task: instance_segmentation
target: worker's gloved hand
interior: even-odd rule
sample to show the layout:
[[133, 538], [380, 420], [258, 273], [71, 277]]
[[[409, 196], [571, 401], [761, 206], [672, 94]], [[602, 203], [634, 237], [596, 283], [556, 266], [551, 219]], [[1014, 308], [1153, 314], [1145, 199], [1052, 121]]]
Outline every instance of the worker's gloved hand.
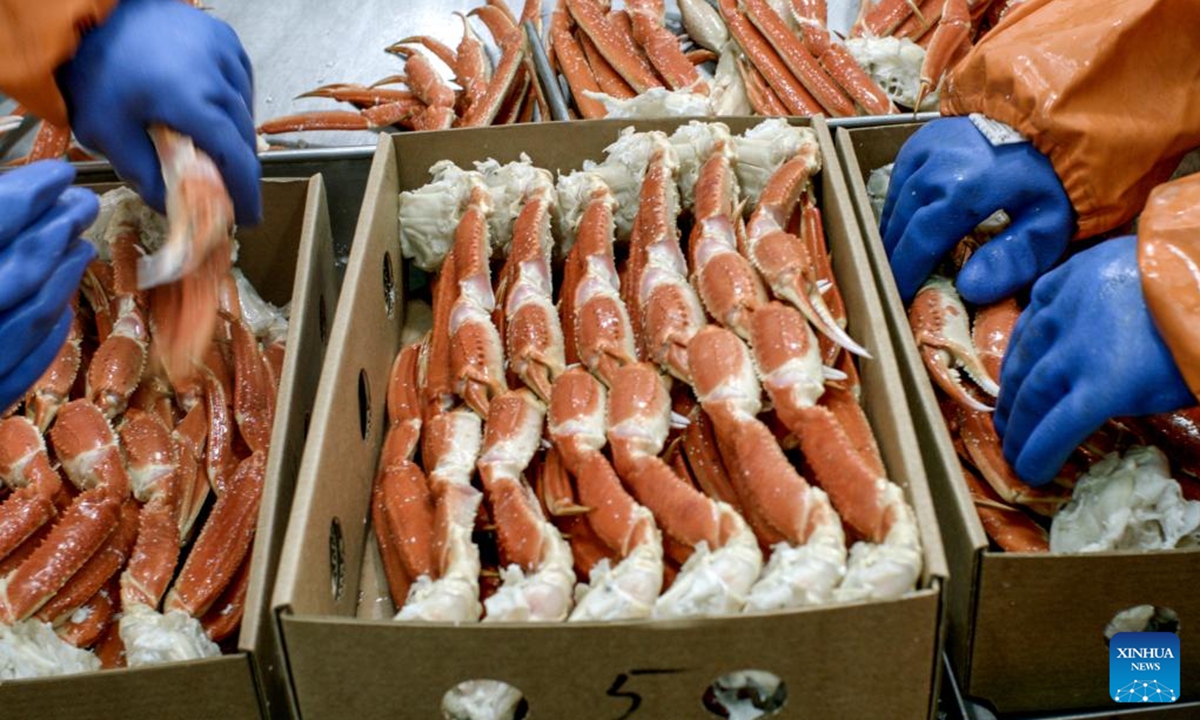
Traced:
[[964, 237], [997, 210], [1004, 209], [1012, 221], [1008, 227], [974, 253], [958, 275], [956, 285], [965, 300], [979, 304], [993, 303], [1027, 287], [1060, 258], [1075, 230], [1075, 212], [1049, 160], [1027, 141], [993, 145], [966, 116], [932, 120], [908, 139], [896, 159], [881, 220], [881, 234], [902, 299], [908, 303], [941, 260]]
[[104, 153], [116, 170], [155, 210], [164, 211], [165, 192], [160, 165], [146, 129], [150, 124], [158, 122], [192, 138], [198, 148], [213, 158], [233, 199], [238, 223], [253, 224], [261, 220], [260, 165], [256, 157], [251, 65], [237, 36], [227, 24], [178, 0], [121, 0], [107, 21], [83, 36], [75, 57], [59, 69], [58, 80], [68, 104], [73, 129], [81, 142]]
[[75, 175], [69, 163], [45, 160], [0, 176], [0, 339], [0, 412], [9, 407], [38, 379], [57, 354], [66, 337], [72, 318], [71, 302], [87, 264], [96, 256], [92, 244], [79, 236], [97, 216], [98, 203], [94, 192], [69, 186]]
[[1035, 283], [1031, 303], [1018, 320], [1002, 367], [1000, 389], [994, 420], [1007, 459], [1022, 479], [1034, 486], [1050, 481], [1076, 447], [1111, 417], [1169, 412], [1196, 403], [1149, 313], [1142, 290], [1135, 236], [1112, 239], [1077, 255]]

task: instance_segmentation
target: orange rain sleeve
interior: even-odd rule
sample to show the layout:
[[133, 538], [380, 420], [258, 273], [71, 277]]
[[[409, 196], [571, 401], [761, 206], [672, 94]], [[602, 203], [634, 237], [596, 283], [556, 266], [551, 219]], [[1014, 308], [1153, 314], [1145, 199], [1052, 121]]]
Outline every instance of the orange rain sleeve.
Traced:
[[53, 74], [57, 67], [72, 57], [82, 33], [101, 22], [116, 5], [116, 0], [0, 0], [0, 89], [23, 105], [33, 114], [53, 124], [65, 127], [68, 123], [65, 103]]
[[1050, 159], [1078, 214], [1078, 238], [1092, 237], [1121, 225], [1141, 210], [1151, 189], [1167, 180], [1185, 153], [1200, 145], [1200, 32], [1195, 32], [1200, 14], [1200, 0], [1028, 0], [1014, 8], [952, 71], [942, 95], [941, 110], [946, 116], [980, 113], [1013, 126]]
[[1157, 188], [1153, 191], [1138, 223], [1138, 256], [1144, 294], [1150, 312], [1192, 393], [1200, 397], [1200, 173], [1184, 177]]

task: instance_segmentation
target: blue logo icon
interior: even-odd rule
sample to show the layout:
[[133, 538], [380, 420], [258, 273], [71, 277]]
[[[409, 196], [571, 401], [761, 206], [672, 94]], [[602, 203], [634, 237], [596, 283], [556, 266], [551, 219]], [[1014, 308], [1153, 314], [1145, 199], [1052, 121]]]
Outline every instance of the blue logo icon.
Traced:
[[1110, 694], [1117, 703], [1174, 703], [1181, 693], [1180, 682], [1180, 645], [1178, 636], [1170, 632], [1123, 632], [1115, 634], [1110, 642]]

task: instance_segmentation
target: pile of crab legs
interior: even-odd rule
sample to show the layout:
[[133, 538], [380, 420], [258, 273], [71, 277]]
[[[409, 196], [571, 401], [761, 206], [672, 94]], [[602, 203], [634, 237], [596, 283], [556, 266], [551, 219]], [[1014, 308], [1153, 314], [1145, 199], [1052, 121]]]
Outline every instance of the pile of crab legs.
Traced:
[[[686, 105], [688, 114], [782, 116], [824, 113], [834, 117], [899, 112], [883, 88], [827, 28], [827, 7], [822, 0], [678, 0], [684, 27], [697, 49], [685, 51], [682, 41], [665, 28], [664, 0], [627, 0], [624, 9], [613, 9], [604, 0], [562, 0], [553, 14], [546, 43], [552, 66], [564, 76], [580, 117], [601, 118], [618, 108], [624, 117], [639, 116], [634, 99], [645, 93], [686, 93], [709, 98], [708, 113], [696, 112], [697, 105]], [[977, 0], [883, 0], [873, 5], [863, 1], [851, 38], [909, 37], [926, 49], [920, 71], [916, 107], [971, 45], [971, 29], [990, 7], [997, 13], [1009, 4]], [[716, 60], [712, 78], [696, 66]]]
[[[181, 136], [160, 128], [153, 130], [168, 190], [168, 238], [155, 237], [153, 214], [130, 190], [117, 191], [103, 230], [93, 228], [101, 255], [85, 272], [70, 334], [51, 365], [21, 401], [0, 414], [0, 479], [8, 489], [0, 505], [0, 643], [18, 644], [36, 621], [48, 624], [63, 642], [80, 649], [93, 648], [96, 657], [81, 661], [83, 670], [218, 654], [216, 642], [230, 636], [240, 624], [249, 576], [249, 557], [260, 504], [286, 333], [277, 317], [260, 339], [248, 325], [242, 309], [250, 294], [263, 307], [254, 290], [230, 272], [232, 205], [214, 164]], [[184, 271], [182, 280], [146, 289], [143, 285], [167, 281]]]
[[[909, 320], [918, 349], [937, 392], [939, 405], [960, 462], [962, 474], [986, 533], [1000, 549], [1013, 552], [1048, 552], [1050, 540], [1044, 524], [1071, 500], [1074, 485], [1090, 466], [1112, 452], [1138, 445], [1160, 446], [1172, 462], [1185, 499], [1200, 500], [1200, 408], [1137, 418], [1114, 418], [1079, 446], [1051, 484], [1035, 488], [1022, 482], [1003, 456], [1001, 442], [993, 426], [990, 403], [998, 395], [1001, 364], [1021, 309], [1015, 297], [969, 311], [948, 276], [933, 275], [918, 292], [909, 308]], [[959, 268], [983, 239], [973, 234], [956, 247], [952, 264]]]
[[[387, 400], [389, 421], [372, 496], [372, 522], [398, 620], [467, 621], [491, 621], [548, 621], [714, 615], [829, 602], [897, 597], [914, 588], [922, 564], [915, 519], [898, 486], [889, 481], [857, 397], [854, 363], [832, 338], [855, 344], [827, 323], [845, 322], [809, 181], [821, 164], [812, 136], [772, 176], [747, 223], [743, 222], [732, 142], [724, 125], [713, 124], [713, 141], [696, 180], [687, 255], [679, 244], [677, 162], [664, 133], [652, 133], [624, 270], [618, 273], [614, 245], [614, 194], [598, 174], [584, 170], [559, 179], [559, 195], [582, 198], [556, 304], [553, 296], [551, 219], [555, 195], [549, 181], [532, 185], [513, 225], [511, 250], [493, 285], [489, 260], [488, 218], [494, 208], [484, 182], [474, 182], [433, 288], [433, 328], [421, 341], [403, 347], [394, 362]], [[472, 535], [480, 526], [494, 530], [498, 568], [487, 574]], [[785, 454], [783, 446], [799, 447], [818, 487], [809, 484]], [[859, 539], [847, 560], [844, 525]], [[760, 419], [764, 387], [774, 410]]]
[[[312, 130], [364, 130], [391, 127], [428, 130], [534, 121], [536, 108], [543, 120], [550, 116], [536, 79], [522, 23], [529, 22], [540, 32], [541, 0], [528, 0], [518, 19], [503, 0], [488, 0], [487, 4], [459, 17], [463, 27], [462, 39], [454, 50], [428, 34], [403, 38], [385, 50], [405, 58], [404, 73], [384, 78], [370, 85], [339, 83], [318, 87], [300, 97], [322, 97], [352, 104], [358, 111], [335, 110], [306, 112], [272, 119], [260, 125], [259, 134], [269, 135]], [[470, 15], [481, 19], [501, 51], [494, 69], [484, 44], [468, 20]], [[433, 61], [416, 48], [421, 47], [452, 70], [454, 85], [445, 80]], [[405, 88], [388, 87], [403, 83]]]

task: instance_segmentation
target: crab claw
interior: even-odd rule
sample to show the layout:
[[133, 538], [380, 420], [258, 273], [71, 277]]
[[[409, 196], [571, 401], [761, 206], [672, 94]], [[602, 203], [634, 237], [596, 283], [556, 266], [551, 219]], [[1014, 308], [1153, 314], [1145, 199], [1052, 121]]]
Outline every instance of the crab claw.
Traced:
[[957, 369], [962, 368], [978, 388], [991, 397], [995, 397], [999, 390], [997, 383], [991, 378], [976, 350], [968, 326], [968, 314], [951, 281], [947, 278], [934, 275], [918, 291], [909, 311], [909, 321], [924, 362], [931, 376], [941, 389], [962, 405], [981, 412], [990, 412], [993, 408], [977, 399], [969, 388], [963, 384], [963, 378]]

